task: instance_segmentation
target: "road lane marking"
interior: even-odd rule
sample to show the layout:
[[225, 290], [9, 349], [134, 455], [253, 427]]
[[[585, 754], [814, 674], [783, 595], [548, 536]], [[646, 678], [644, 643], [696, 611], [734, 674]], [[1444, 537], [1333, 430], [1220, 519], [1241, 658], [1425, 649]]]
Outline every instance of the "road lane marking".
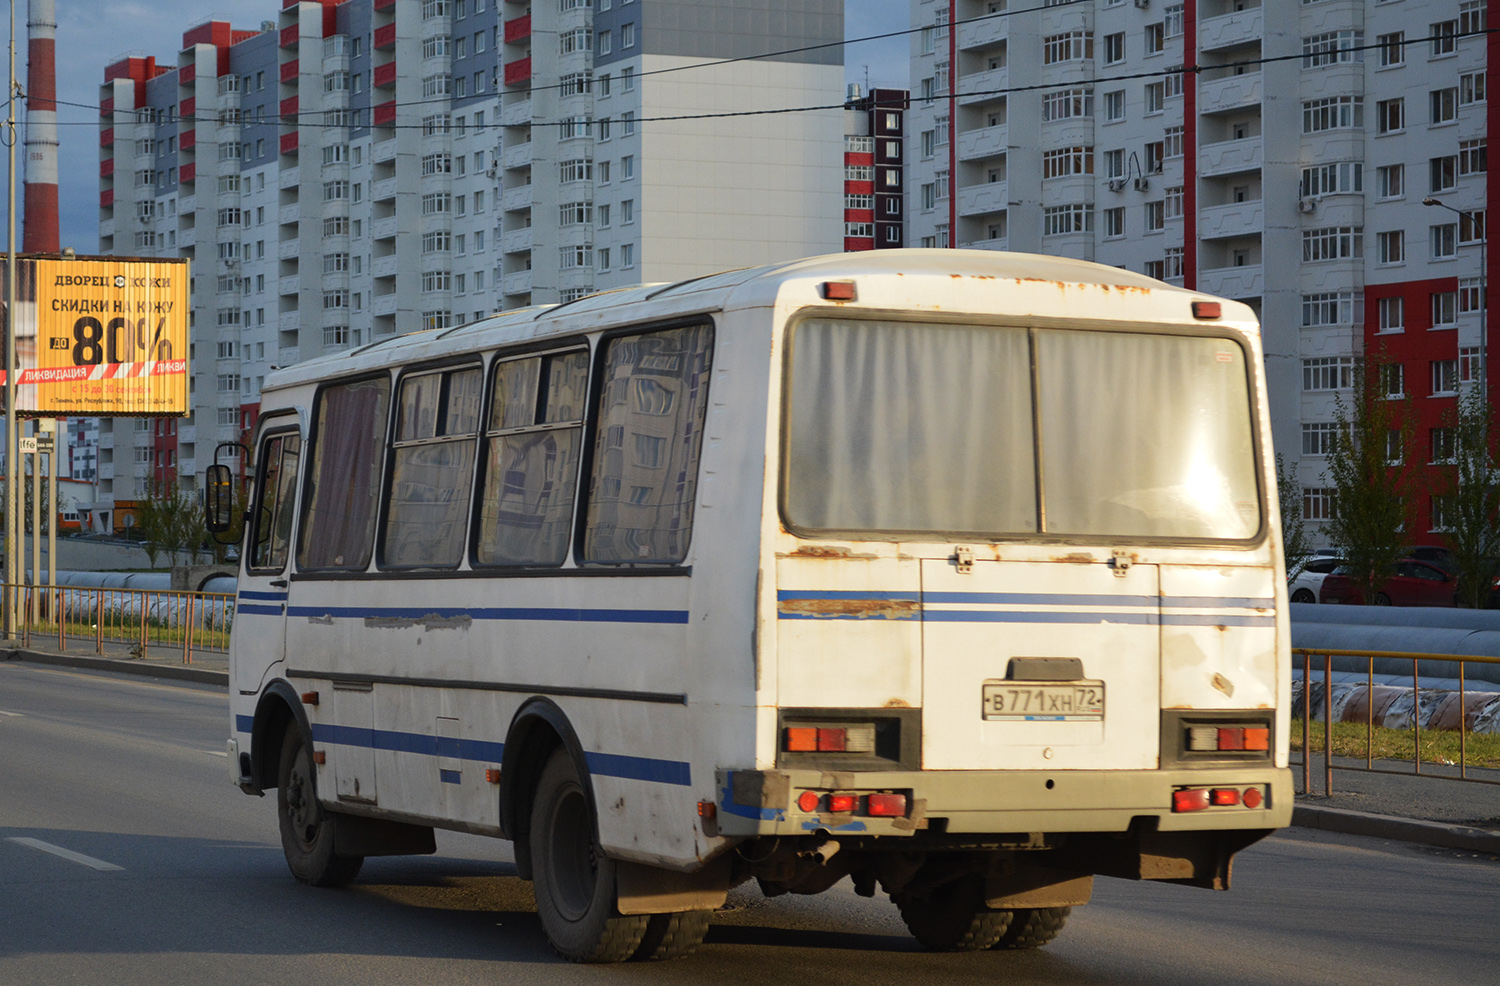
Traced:
[[199, 751], [206, 755], [210, 755], [220, 757], [228, 757], [228, 751]]
[[24, 717], [24, 714], [19, 713], [0, 710], [0, 715], [11, 717]]
[[26, 837], [8, 837], [7, 841], [30, 847], [100, 871], [122, 871], [122, 867], [40, 840]]

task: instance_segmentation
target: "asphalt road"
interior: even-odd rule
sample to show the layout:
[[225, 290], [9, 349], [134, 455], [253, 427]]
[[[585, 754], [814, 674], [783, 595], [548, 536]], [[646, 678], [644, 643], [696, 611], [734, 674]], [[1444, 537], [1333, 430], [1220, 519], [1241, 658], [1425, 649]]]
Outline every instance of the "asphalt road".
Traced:
[[911, 941], [889, 901], [857, 898], [846, 883], [821, 896], [765, 899], [748, 887], [736, 891], [697, 955], [667, 964], [582, 968], [556, 961], [541, 936], [528, 885], [515, 878], [506, 843], [439, 832], [438, 856], [370, 860], [353, 888], [333, 892], [300, 886], [287, 873], [276, 836], [273, 800], [244, 797], [227, 782], [225, 698], [219, 689], [0, 663], [0, 984], [112, 983], [147, 986], [296, 982], [339, 984], [595, 983], [603, 980], [708, 983], [875, 983], [1298, 984], [1490, 984], [1500, 978], [1500, 862], [1490, 858], [1303, 830], [1289, 830], [1240, 855], [1229, 894], [1104, 879], [1055, 944], [1035, 953], [928, 954]]

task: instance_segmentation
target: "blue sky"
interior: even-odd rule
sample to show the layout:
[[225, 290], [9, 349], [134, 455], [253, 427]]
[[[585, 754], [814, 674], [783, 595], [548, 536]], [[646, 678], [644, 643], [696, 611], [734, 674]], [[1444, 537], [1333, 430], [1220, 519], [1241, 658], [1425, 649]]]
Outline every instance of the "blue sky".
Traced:
[[[256, 28], [263, 20], [274, 19], [281, 6], [279, 0], [212, 0], [207, 4], [185, 0], [55, 0], [58, 20], [57, 62], [59, 107], [61, 243], [83, 253], [97, 252], [97, 118], [88, 108], [65, 103], [96, 105], [104, 66], [128, 54], [155, 55], [159, 60], [172, 61], [185, 28], [209, 19], [229, 19], [235, 27]], [[907, 87], [908, 40], [899, 37], [846, 47], [846, 80], [864, 85]], [[846, 0], [846, 37], [853, 39], [907, 28], [910, 0]], [[16, 6], [18, 75], [24, 82], [26, 0], [13, 0]], [[0, 228], [5, 224], [5, 196], [0, 194]]]

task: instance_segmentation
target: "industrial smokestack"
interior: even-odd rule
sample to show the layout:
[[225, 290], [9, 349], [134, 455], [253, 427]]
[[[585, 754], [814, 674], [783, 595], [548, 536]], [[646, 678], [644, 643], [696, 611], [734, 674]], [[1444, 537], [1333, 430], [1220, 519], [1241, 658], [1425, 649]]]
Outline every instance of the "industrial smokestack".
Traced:
[[56, 119], [55, 45], [56, 27], [54, 0], [30, 0], [28, 30], [28, 70], [26, 113], [23, 251], [30, 253], [57, 253], [59, 248], [58, 175], [58, 141]]

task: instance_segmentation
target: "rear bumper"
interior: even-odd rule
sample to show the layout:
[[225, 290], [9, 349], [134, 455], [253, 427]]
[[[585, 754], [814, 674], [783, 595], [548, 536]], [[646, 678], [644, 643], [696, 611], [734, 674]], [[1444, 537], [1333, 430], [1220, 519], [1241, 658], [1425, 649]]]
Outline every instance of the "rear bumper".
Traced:
[[[807, 835], [819, 832], [900, 838], [936, 829], [951, 834], [1082, 833], [1126, 832], [1140, 818], [1154, 818], [1156, 832], [1265, 831], [1289, 825], [1293, 806], [1292, 774], [1288, 768], [1260, 767], [1131, 771], [927, 771], [829, 772], [809, 770], [717, 771], [717, 822], [720, 835], [738, 837]], [[908, 796], [908, 814], [902, 818], [876, 818], [858, 814], [832, 815], [801, 811], [796, 802], [803, 791], [851, 793], [898, 792]], [[1260, 807], [1218, 806], [1190, 812], [1173, 812], [1173, 792], [1186, 788], [1256, 789], [1263, 797]]]

